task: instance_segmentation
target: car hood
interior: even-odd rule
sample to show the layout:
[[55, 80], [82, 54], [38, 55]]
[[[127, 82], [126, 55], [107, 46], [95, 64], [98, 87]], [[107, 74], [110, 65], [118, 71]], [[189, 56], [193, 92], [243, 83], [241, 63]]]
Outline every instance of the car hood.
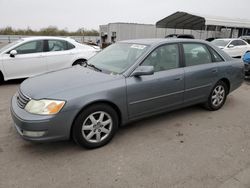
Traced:
[[77, 44], [79, 49], [85, 50], [89, 50], [98, 52], [101, 51], [100, 47], [98, 46], [87, 45]]
[[224, 46], [217, 46], [218, 48], [223, 49], [226, 47]]
[[62, 92], [74, 89], [81, 87], [91, 87], [91, 85], [102, 84], [111, 80], [125, 78], [121, 75], [113, 75], [107, 74], [100, 72], [95, 71], [91, 69], [83, 67], [78, 65], [73, 67], [54, 72], [43, 74], [35, 77], [29, 78], [22, 83], [20, 87], [21, 92], [31, 98], [36, 99], [49, 98], [54, 96], [52, 95]]

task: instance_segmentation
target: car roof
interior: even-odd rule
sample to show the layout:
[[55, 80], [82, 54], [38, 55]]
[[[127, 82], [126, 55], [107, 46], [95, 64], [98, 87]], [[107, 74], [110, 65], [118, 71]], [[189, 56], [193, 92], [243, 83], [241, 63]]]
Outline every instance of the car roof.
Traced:
[[217, 39], [214, 40], [223, 40], [227, 41], [236, 40], [241, 40], [241, 38], [221, 38]]
[[67, 37], [61, 37], [47, 36], [36, 36], [32, 37], [27, 37], [21, 38], [26, 41], [37, 40], [44, 40], [49, 39], [60, 40], [64, 40], [73, 41], [74, 39]]
[[192, 42], [207, 43], [206, 41], [197, 39], [190, 39], [174, 38], [152, 38], [150, 39], [141, 39], [127, 40], [117, 42], [119, 43], [130, 43], [146, 45], [155, 45], [163, 43], [173, 43], [177, 42], [175, 43], [182, 42]]

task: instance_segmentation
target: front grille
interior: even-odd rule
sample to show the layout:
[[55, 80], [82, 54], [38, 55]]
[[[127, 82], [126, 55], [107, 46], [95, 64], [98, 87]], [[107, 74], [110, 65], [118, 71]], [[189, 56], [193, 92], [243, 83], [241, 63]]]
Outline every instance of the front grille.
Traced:
[[30, 98], [21, 92], [20, 88], [18, 91], [17, 98], [17, 104], [20, 108], [24, 109], [26, 105], [30, 100]]

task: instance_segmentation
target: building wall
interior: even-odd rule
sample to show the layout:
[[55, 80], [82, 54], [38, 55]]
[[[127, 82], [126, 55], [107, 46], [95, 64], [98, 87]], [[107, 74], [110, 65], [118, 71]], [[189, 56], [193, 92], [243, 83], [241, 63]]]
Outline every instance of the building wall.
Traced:
[[155, 32], [154, 25], [135, 24], [127, 24], [119, 23], [117, 24], [109, 24], [109, 39], [111, 39], [112, 32], [116, 32], [116, 36], [117, 41], [124, 40], [132, 39], [147, 38], [151, 38], [155, 36]]

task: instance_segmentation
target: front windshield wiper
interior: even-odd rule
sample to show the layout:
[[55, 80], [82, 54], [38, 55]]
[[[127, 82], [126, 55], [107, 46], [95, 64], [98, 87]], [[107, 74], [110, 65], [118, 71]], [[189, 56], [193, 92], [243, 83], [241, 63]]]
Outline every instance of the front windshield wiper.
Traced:
[[92, 64], [89, 64], [86, 60], [83, 64], [84, 67], [89, 67], [93, 68], [98, 71], [101, 72], [102, 72], [102, 69], [99, 68]]

